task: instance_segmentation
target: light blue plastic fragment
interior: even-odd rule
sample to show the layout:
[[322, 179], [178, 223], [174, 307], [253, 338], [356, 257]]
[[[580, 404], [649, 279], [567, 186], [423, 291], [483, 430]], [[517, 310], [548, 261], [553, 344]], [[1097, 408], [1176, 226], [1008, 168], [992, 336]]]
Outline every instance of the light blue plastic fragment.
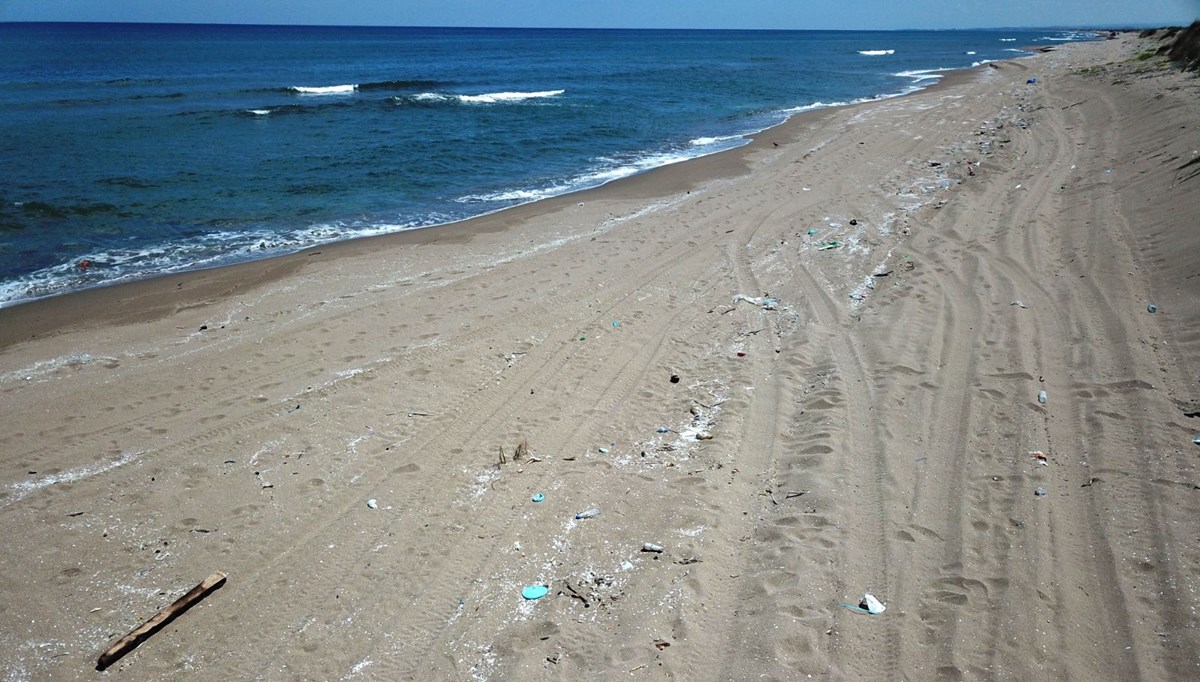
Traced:
[[544, 585], [532, 585], [524, 588], [521, 595], [527, 600], [536, 600], [548, 595], [548, 587]]
[[544, 501], [544, 493], [538, 492], [531, 497], [532, 501], [536, 503], [540, 503], [540, 502]]

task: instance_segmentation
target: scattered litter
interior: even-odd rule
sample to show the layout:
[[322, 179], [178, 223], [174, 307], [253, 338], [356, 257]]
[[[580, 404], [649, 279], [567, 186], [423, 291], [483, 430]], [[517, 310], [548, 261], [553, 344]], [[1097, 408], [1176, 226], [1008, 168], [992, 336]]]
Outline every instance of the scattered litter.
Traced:
[[539, 503], [544, 501], [545, 497], [542, 492], [538, 492], [532, 496], [531, 500], [535, 503]]
[[602, 454], [607, 454], [609, 451], [609, 449], [604, 447], [600, 447], [599, 449], [598, 447], [598, 452]]
[[1037, 83], [1037, 79], [1038, 78], [1034, 77], [1033, 78], [1029, 78], [1026, 82], [1028, 84], [1035, 84]]
[[670, 383], [679, 383], [680, 379], [679, 375], [673, 374], [670, 377]]
[[809, 236], [813, 236], [817, 234], [819, 232], [814, 228], [810, 228], [807, 232], [808, 237]]
[[367, 501], [367, 506], [371, 509], [377, 509], [378, 507], [377, 500], [373, 498]]
[[620, 566], [621, 571], [626, 571], [631, 570], [635, 567], [633, 563], [627, 560], [623, 560]]
[[1152, 314], [1157, 312], [1158, 311], [1158, 307], [1154, 304], [1151, 304], [1147, 305], [1147, 311]]
[[696, 433], [695, 438], [697, 440], [711, 440], [714, 438], [710, 433], [703, 431]]
[[1017, 306], [1023, 309], [1027, 309], [1028, 306], [1026, 305], [1022, 302], [1018, 300], [1011, 302], [1009, 306]]
[[736, 294], [732, 297], [735, 304], [740, 301], [745, 301], [755, 305], [760, 306], [767, 310], [775, 310], [779, 302], [775, 298], [765, 295], [761, 297], [753, 297], [742, 294]]
[[527, 600], [536, 600], [545, 597], [548, 593], [549, 590], [547, 586], [543, 585], [533, 585], [525, 587], [522, 591], [522, 596]]
[[670, 642], [662, 639], [654, 640], [654, 646], [660, 651], [671, 646]]
[[658, 433], [669, 433], [670, 429], [666, 427], [660, 427], [656, 429], [657, 434]]
[[660, 553], [664, 552], [663, 546], [656, 544], [647, 542], [643, 544], [642, 551], [645, 552], [656, 553]]
[[619, 321], [613, 321], [612, 325], [613, 325], [614, 328], [619, 327]]
[[593, 507], [576, 514], [575, 517], [576, 520], [583, 519], [594, 518], [600, 514], [600, 509]]
[[1046, 390], [1041, 390], [1038, 395], [1038, 402], [1045, 405], [1048, 401], [1048, 396]]
[[301, 408], [300, 404], [298, 404], [293, 408], [288, 409], [288, 413], [291, 413], [297, 411]]
[[844, 608], [853, 611], [870, 615], [877, 615], [886, 611], [886, 606], [871, 594], [866, 593], [857, 605], [845, 604], [840, 604]]
[[583, 604], [584, 608], [590, 608], [590, 603], [587, 597], [572, 586], [569, 580], [564, 580], [563, 582], [566, 589], [564, 593], [560, 591], [560, 594], [566, 594], [571, 597], [578, 600]]
[[842, 245], [842, 243], [838, 241], [831, 241], [821, 244], [818, 248], [818, 250], [826, 250], [840, 248]]
[[1047, 456], [1044, 452], [1040, 451], [1033, 451], [1029, 454], [1037, 459], [1041, 464], [1048, 466], [1048, 460]]
[[1044, 487], [1038, 486], [1034, 492], [1035, 496], [1044, 496], [1048, 493]]
[[1197, 445], [1200, 445], [1200, 434], [1196, 434], [1195, 436], [1194, 434], [1193, 440], [1192, 442]]

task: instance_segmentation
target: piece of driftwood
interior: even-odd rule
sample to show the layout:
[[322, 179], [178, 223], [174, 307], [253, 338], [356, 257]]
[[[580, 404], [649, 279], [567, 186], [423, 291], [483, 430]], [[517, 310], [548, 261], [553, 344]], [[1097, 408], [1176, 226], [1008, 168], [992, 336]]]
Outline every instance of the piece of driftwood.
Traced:
[[98, 659], [96, 669], [102, 671], [114, 663], [210, 593], [224, 584], [227, 576], [222, 572], [215, 572], [173, 603], [161, 610], [154, 616], [110, 646]]

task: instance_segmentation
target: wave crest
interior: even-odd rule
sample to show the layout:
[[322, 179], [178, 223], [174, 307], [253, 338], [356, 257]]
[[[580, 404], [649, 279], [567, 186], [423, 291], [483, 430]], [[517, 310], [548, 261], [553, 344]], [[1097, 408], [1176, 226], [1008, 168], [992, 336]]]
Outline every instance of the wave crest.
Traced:
[[350, 94], [356, 91], [360, 87], [356, 84], [346, 84], [342, 85], [322, 86], [290, 86], [286, 90], [303, 95], [329, 95]]
[[893, 49], [887, 49], [885, 50], [862, 50], [858, 51], [858, 54], [866, 56], [878, 56], [893, 55], [896, 51]]

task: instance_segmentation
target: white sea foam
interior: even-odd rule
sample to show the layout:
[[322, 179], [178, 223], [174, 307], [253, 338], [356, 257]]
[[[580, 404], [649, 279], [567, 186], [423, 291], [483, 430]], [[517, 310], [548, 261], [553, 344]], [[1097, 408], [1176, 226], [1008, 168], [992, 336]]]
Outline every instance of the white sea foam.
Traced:
[[965, 54], [968, 55], [976, 55], [977, 53], [978, 52], [971, 50], [973, 51], [966, 51]]
[[349, 94], [354, 92], [358, 89], [358, 84], [343, 84], [345, 85], [321, 86], [292, 86], [288, 89], [299, 94], [306, 95], [330, 95]]
[[998, 40], [1002, 41], [1000, 42], [1016, 42], [1016, 38], [1002, 38]]
[[[936, 68], [934, 69], [928, 69], [910, 70], [894, 73], [893, 76], [909, 78], [918, 83], [923, 81], [940, 79], [944, 77], [944, 73], [956, 70], [952, 68]], [[977, 66], [983, 62], [978, 62], [973, 65]]]
[[555, 90], [528, 92], [504, 92], [486, 93], [475, 95], [458, 95], [457, 99], [464, 103], [479, 103], [486, 104], [518, 102], [533, 99], [538, 99], [557, 96], [563, 94], [566, 90]]
[[246, 111], [249, 113], [258, 116], [264, 116], [269, 115], [273, 111], [270, 109], [252, 109]]
[[726, 135], [728, 136], [705, 137], [696, 138], [689, 141], [689, 146], [694, 147], [709, 147], [727, 144], [745, 139], [745, 135]]
[[893, 49], [887, 49], [885, 50], [861, 50], [857, 52], [861, 55], [868, 56], [878, 56], [893, 55], [896, 51]]

